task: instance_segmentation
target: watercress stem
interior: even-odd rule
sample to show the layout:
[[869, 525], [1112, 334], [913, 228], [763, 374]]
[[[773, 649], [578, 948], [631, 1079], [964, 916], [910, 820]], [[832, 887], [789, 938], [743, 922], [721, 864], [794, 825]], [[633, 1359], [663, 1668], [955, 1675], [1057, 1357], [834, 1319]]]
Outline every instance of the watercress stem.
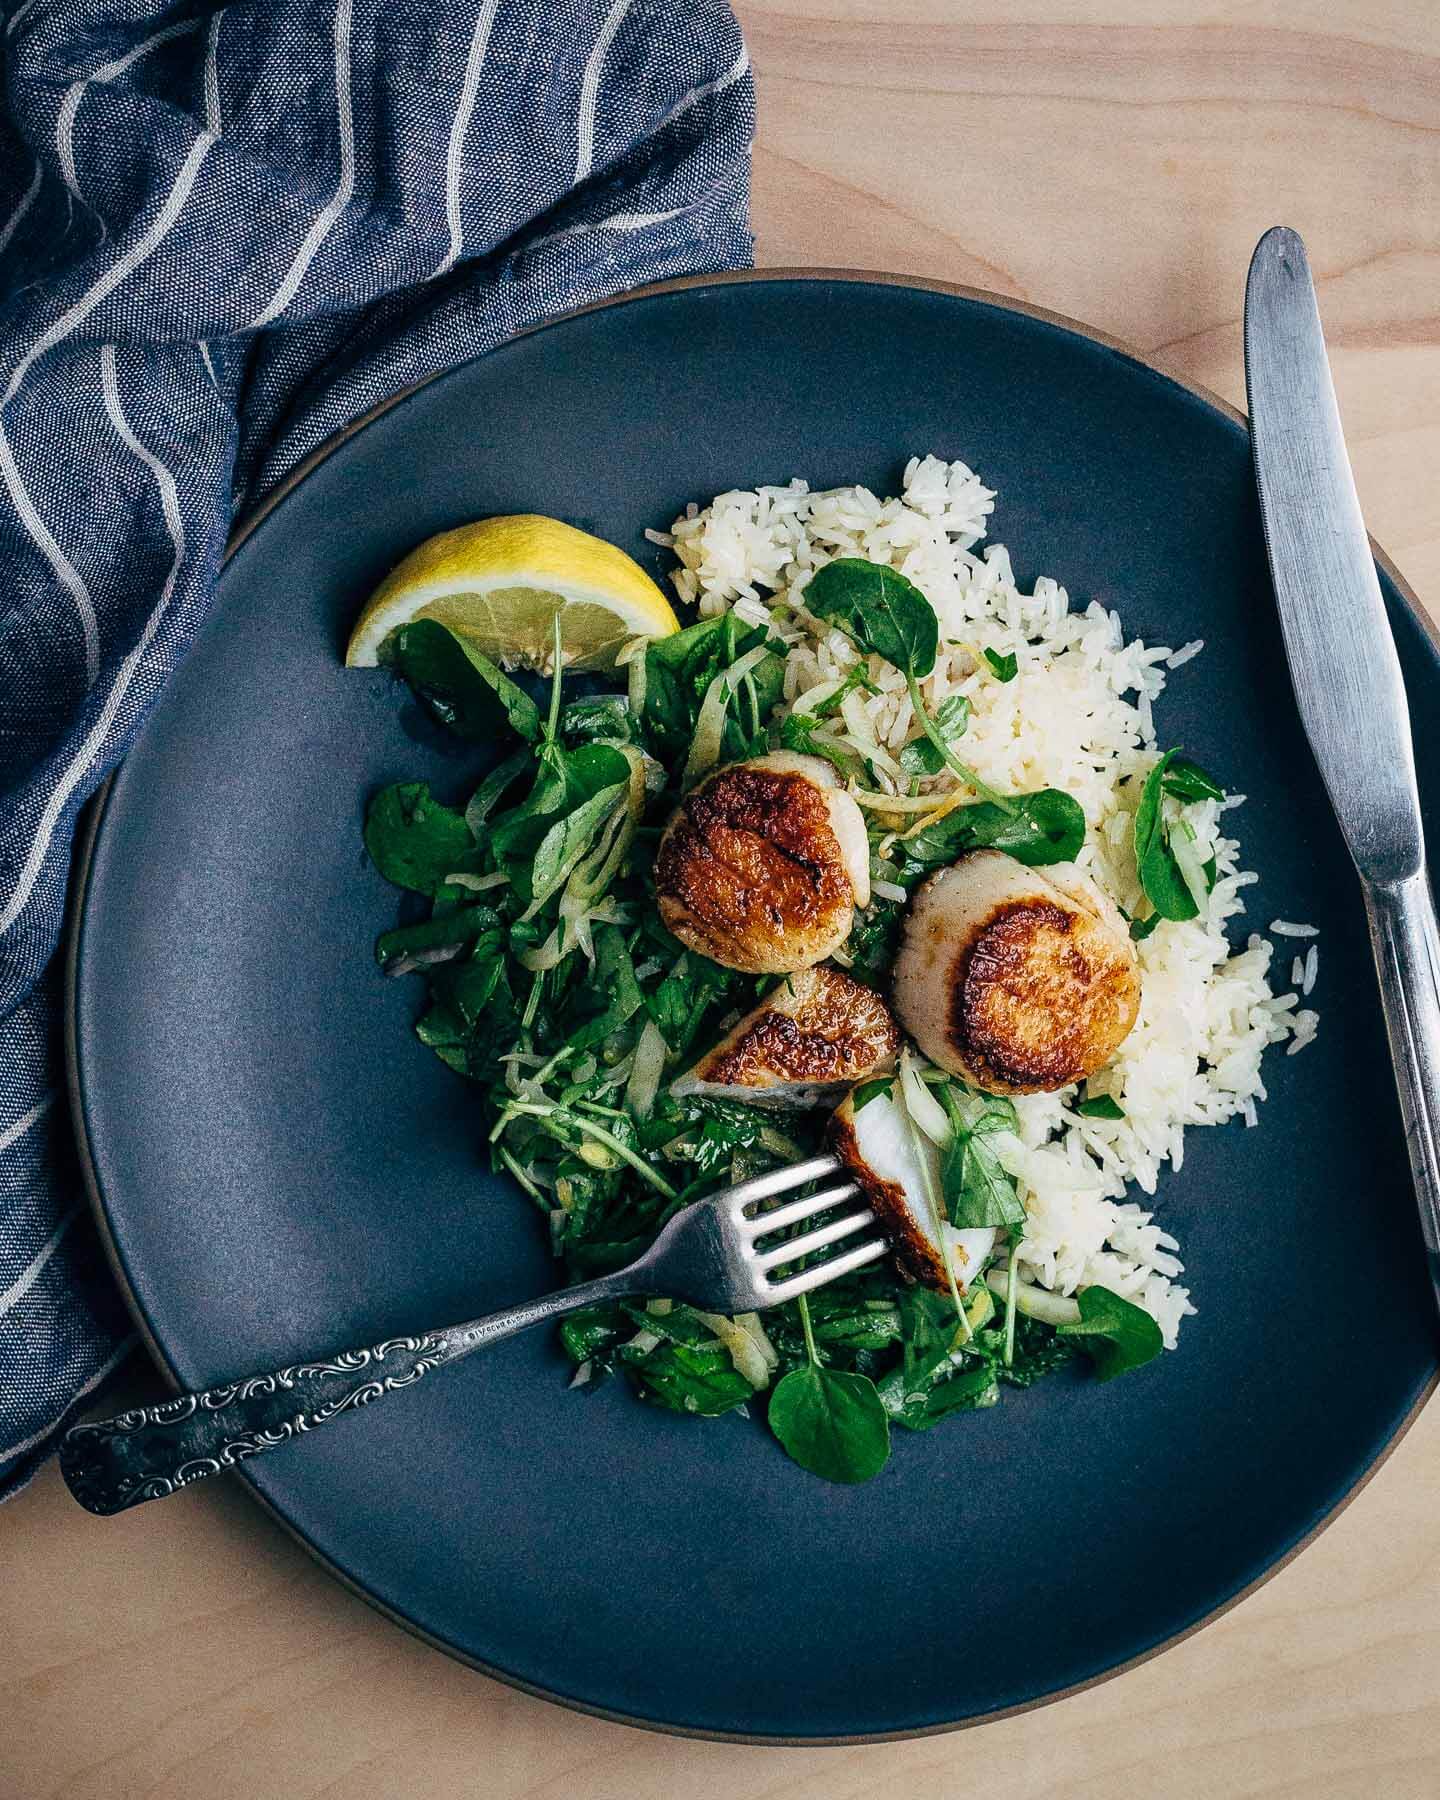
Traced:
[[807, 1297], [803, 1294], [797, 1298], [796, 1304], [799, 1311], [808, 1360], [814, 1365], [819, 1366], [819, 1357], [814, 1337]]
[[498, 1146], [499, 1158], [525, 1192], [539, 1204], [547, 1204], [546, 1197], [538, 1186], [526, 1173], [516, 1158], [502, 1146]]
[[560, 615], [557, 610], [553, 620], [553, 662], [552, 685], [546, 731], [547, 742], [553, 744], [557, 734], [560, 711], [563, 674], [562, 641], [562, 631]]
[[931, 717], [920, 692], [917, 677], [912, 673], [907, 676], [908, 689], [916, 719], [925, 735], [943, 759], [947, 767], [980, 796], [1010, 815], [1015, 809], [1013, 802], [983, 781], [978, 773], [954, 755]]
[[636, 1153], [591, 1118], [552, 1104], [513, 1102], [506, 1108], [507, 1114], [545, 1118], [558, 1117], [571, 1127], [591, 1137], [617, 1155], [669, 1200], [678, 1199], [677, 1191]]

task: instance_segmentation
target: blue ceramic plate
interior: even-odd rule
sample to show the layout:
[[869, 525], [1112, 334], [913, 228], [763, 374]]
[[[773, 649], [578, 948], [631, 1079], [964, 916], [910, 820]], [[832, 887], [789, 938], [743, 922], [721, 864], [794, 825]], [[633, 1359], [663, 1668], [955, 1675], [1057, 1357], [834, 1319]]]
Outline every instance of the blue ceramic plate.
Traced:
[[[512, 1341], [363, 1416], [249, 1466], [245, 1479], [329, 1566], [398, 1619], [502, 1678], [611, 1716], [707, 1734], [809, 1740], [929, 1731], [1028, 1704], [1098, 1678], [1188, 1630], [1275, 1567], [1355, 1489], [1415, 1411], [1436, 1375], [1433, 1320], [1356, 884], [1297, 721], [1273, 611], [1242, 422], [1089, 333], [982, 296], [857, 277], [758, 277], [682, 284], [556, 322], [426, 386], [340, 441], [242, 538], [197, 645], [111, 790], [89, 864], [73, 977], [77, 1102], [102, 1214], [138, 1317], [170, 1375], [189, 1387], [489, 1309], [544, 1290], [556, 1277], [530, 1205], [482, 1169], [474, 1095], [410, 1035], [416, 985], [377, 976], [370, 948], [397, 902], [360, 853], [362, 803], [376, 785], [409, 776], [463, 792], [470, 753], [438, 742], [387, 676], [345, 672], [339, 656], [358, 603], [399, 556], [429, 534], [484, 514], [544, 510], [605, 536], [661, 570], [642, 533], [718, 490], [791, 477], [892, 491], [910, 453], [966, 458], [1000, 494], [992, 534], [1011, 547], [1020, 580], [1050, 571], [1080, 600], [1101, 595], [1146, 640], [1208, 642], [1162, 700], [1161, 731], [1250, 798], [1240, 818], [1257, 924], [1285, 915], [1321, 925], [1320, 1039], [1299, 1057], [1271, 1056], [1260, 1128], [1197, 1131], [1158, 1204], [1182, 1243], [1198, 1308], [1178, 1352], [1116, 1384], [1060, 1380], [898, 1446], [884, 1477], [856, 1490], [823, 1485], [791, 1465], [758, 1420], [697, 1421], [642, 1408], [619, 1383], [579, 1396], [549, 1333]], [[1440, 694], [1438, 654], [1393, 574], [1384, 583], [1417, 716]], [[1440, 804], [1440, 733], [1418, 743], [1427, 804]]]

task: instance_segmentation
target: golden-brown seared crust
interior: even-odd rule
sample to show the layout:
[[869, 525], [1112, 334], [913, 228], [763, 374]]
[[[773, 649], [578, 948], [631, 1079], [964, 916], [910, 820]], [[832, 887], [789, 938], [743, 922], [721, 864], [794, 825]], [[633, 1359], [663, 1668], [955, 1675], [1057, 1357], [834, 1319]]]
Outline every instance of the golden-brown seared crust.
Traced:
[[811, 966], [830, 954], [850, 932], [854, 897], [822, 789], [802, 775], [736, 764], [704, 780], [680, 805], [661, 838], [655, 871], [658, 907], [664, 924], [681, 941], [725, 966], [752, 973], [782, 973]]
[[948, 1288], [948, 1277], [937, 1249], [917, 1225], [900, 1184], [880, 1178], [861, 1153], [854, 1127], [853, 1104], [849, 1099], [832, 1117], [826, 1131], [827, 1145], [846, 1166], [882, 1224], [899, 1272], [909, 1281], [930, 1287]]
[[1057, 1090], [1094, 1072], [1110, 1058], [1133, 1026], [1139, 1008], [1139, 983], [1134, 954], [1107, 924], [1087, 911], [1065, 908], [1038, 897], [997, 907], [961, 955], [951, 989], [949, 1036], [976, 1084], [995, 1092], [1020, 1093]]
[[707, 1083], [753, 1086], [790, 1082], [854, 1082], [892, 1066], [901, 1046], [899, 1032], [881, 996], [836, 969], [821, 967], [795, 974], [791, 994], [781, 988], [693, 1072]]

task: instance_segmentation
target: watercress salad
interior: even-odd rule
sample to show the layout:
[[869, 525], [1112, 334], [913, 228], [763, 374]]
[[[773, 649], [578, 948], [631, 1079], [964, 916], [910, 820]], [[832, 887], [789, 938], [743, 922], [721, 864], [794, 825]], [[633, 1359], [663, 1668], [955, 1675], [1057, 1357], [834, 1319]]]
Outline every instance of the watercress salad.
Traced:
[[[774, 982], [733, 972], [682, 946], [659, 922], [650, 870], [660, 829], [682, 792], [716, 765], [782, 747], [826, 756], [860, 787], [878, 785], [863, 755], [815, 734], [867, 678], [862, 663], [841, 691], [807, 713], [782, 708], [784, 646], [727, 613], [635, 647], [618, 692], [591, 677], [563, 680], [558, 627], [552, 680], [508, 675], [437, 621], [417, 619], [389, 637], [380, 656], [447, 730], [476, 745], [476, 777], [464, 801], [436, 796], [424, 782], [399, 782], [370, 798], [363, 842], [378, 872], [409, 894], [402, 922], [380, 934], [374, 954], [385, 973], [422, 975], [426, 997], [415, 1031], [451, 1069], [480, 1087], [487, 1156], [534, 1202], [571, 1280], [613, 1270], [637, 1256], [674, 1212], [708, 1191], [816, 1151], [824, 1116], [670, 1095], [666, 1084]], [[596, 1307], [569, 1316], [560, 1336], [584, 1386], [618, 1373], [650, 1404], [707, 1418], [762, 1404], [774, 1435], [800, 1465], [832, 1481], [863, 1482], [885, 1465], [893, 1430], [924, 1431], [1085, 1356], [1103, 1378], [1150, 1361], [1162, 1344], [1150, 1315], [1102, 1287], [1084, 1290], [1059, 1324], [1026, 1313], [1004, 1273], [960, 1296], [909, 1285], [885, 1264], [763, 1315], [730, 1320], [663, 1299]], [[901, 759], [914, 784], [947, 769], [978, 796], [898, 838], [883, 812], [870, 829], [875, 872], [905, 892], [968, 849], [993, 846], [1032, 866], [1072, 859], [1082, 844], [1086, 821], [1074, 798], [1055, 789], [1011, 796], [992, 791], [960, 757], [970, 711], [962, 697], [929, 711], [918, 685], [935, 667], [939, 626], [926, 596], [893, 569], [842, 558], [811, 577], [804, 604], [905, 676], [921, 732]], [[990, 1140], [1014, 1124], [1013, 1106], [928, 1070], [924, 1078], [953, 1128], [939, 1174], [946, 1212], [956, 1226], [994, 1225], [1016, 1239], [1025, 1209]], [[1161, 918], [1191, 918], [1214, 874], [1188, 857], [1182, 804], [1221, 792], [1199, 768], [1170, 752], [1147, 780], [1136, 818], [1136, 853], [1149, 911], [1131, 923], [1137, 938]], [[903, 906], [882, 898], [858, 915], [842, 959], [856, 980], [884, 983]], [[1016, 679], [1014, 654], [981, 665], [1000, 683]], [[1116, 1117], [1113, 1099], [1083, 1102], [1093, 1116]], [[856, 1091], [860, 1106], [891, 1078]]]

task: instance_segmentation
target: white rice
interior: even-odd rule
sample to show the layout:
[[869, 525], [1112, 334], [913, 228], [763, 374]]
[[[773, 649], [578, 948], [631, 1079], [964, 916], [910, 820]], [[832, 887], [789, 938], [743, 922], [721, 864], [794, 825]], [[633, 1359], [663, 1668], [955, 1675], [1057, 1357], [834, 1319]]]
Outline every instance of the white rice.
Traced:
[[1281, 919], [1277, 919], [1270, 922], [1269, 931], [1275, 935], [1295, 939], [1309, 939], [1318, 935], [1318, 928], [1310, 924], [1295, 922]]
[[[960, 754], [990, 783], [1009, 792], [1052, 786], [1071, 792], [1086, 812], [1090, 833], [1077, 861], [1130, 913], [1141, 901], [1133, 851], [1133, 813], [1157, 750], [1151, 709], [1168, 675], [1201, 651], [1200, 639], [1176, 649], [1125, 639], [1118, 615], [1097, 602], [1073, 610], [1066, 591], [1047, 576], [1022, 593], [1003, 545], [982, 543], [995, 496], [966, 465], [926, 456], [906, 466], [902, 496], [883, 499], [858, 486], [813, 493], [803, 481], [720, 495], [653, 537], [672, 546], [679, 560], [674, 586], [706, 616], [732, 609], [747, 623], [768, 624], [787, 646], [784, 698], [792, 706], [820, 688], [830, 693], [861, 658], [847, 637], [803, 612], [804, 587], [813, 571], [838, 556], [857, 556], [899, 568], [927, 594], [939, 616], [942, 642], [934, 673], [921, 686], [931, 708], [962, 692], [972, 709]], [[1116, 1057], [1088, 1088], [1114, 1096], [1126, 1115], [1120, 1121], [1084, 1117], [1074, 1110], [1078, 1089], [1020, 1099], [1021, 1133], [1002, 1150], [1023, 1190], [1029, 1219], [1018, 1253], [1022, 1276], [1063, 1294], [1100, 1282], [1148, 1309], [1173, 1348], [1182, 1318], [1193, 1311], [1174, 1239], [1126, 1195], [1131, 1184], [1153, 1196], [1165, 1165], [1181, 1167], [1185, 1127], [1256, 1119], [1264, 1049], [1287, 1038], [1292, 1052], [1315, 1037], [1316, 1015], [1270, 988], [1271, 944], [1256, 934], [1236, 951], [1225, 928], [1245, 910], [1241, 892], [1259, 878], [1239, 865], [1240, 846], [1220, 825], [1241, 797], [1187, 807], [1201, 861], [1214, 856], [1218, 875], [1203, 917], [1164, 924], [1139, 944], [1143, 997], [1136, 1025]], [[917, 733], [904, 676], [875, 658], [867, 671], [878, 694], [850, 694], [840, 715], [819, 727], [833, 742], [865, 753], [882, 792], [908, 792], [896, 756]], [[1001, 684], [983, 659], [986, 648], [1018, 659], [1017, 678]], [[1278, 920], [1270, 928], [1279, 936], [1311, 937], [1316, 928]], [[924, 784], [938, 802], [955, 788], [948, 772]]]

